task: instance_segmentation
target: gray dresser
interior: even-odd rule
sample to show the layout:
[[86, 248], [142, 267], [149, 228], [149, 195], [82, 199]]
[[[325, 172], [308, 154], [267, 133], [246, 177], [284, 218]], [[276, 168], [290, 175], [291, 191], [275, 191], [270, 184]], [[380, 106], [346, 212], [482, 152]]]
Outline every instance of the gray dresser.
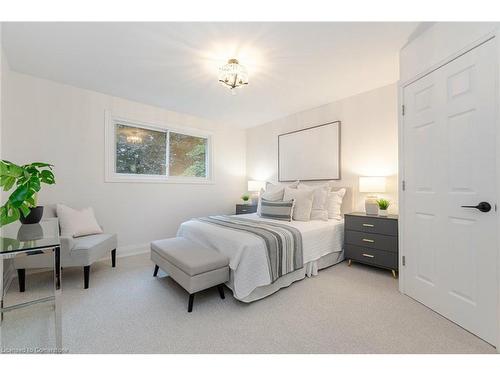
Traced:
[[345, 215], [345, 236], [344, 243], [345, 257], [348, 261], [350, 266], [353, 261], [391, 270], [395, 278], [398, 270], [398, 215], [390, 215], [386, 217], [370, 215], [363, 213], [351, 213]]
[[235, 211], [236, 215], [243, 214], [248, 214], [257, 212], [257, 205], [255, 204], [236, 204], [236, 209]]

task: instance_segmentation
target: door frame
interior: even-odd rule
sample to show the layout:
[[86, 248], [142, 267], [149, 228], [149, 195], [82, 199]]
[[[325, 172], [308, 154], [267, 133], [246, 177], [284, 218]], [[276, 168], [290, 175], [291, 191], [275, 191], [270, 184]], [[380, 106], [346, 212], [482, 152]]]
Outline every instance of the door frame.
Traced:
[[[404, 88], [452, 61], [473, 49], [490, 40], [493, 39], [495, 43], [497, 62], [497, 73], [495, 79], [496, 105], [495, 112], [496, 114], [495, 123], [498, 129], [500, 124], [500, 88], [499, 84], [500, 76], [500, 29], [498, 28], [494, 31], [489, 33], [472, 43], [468, 44], [460, 50], [437, 63], [429, 67], [417, 75], [405, 81], [398, 81], [398, 188], [399, 192], [398, 196], [399, 216], [398, 224], [399, 228], [399, 291], [406, 295], [405, 285], [407, 276], [405, 266], [403, 266], [403, 258], [405, 255], [404, 240], [405, 230], [405, 195], [401, 188], [405, 179], [405, 170], [403, 161], [405, 156], [404, 141], [404, 118], [402, 110], [404, 102]], [[497, 249], [497, 330], [497, 342], [496, 344], [497, 352], [500, 353], [500, 236], [498, 236]], [[496, 150], [496, 156], [497, 166], [500, 166], [500, 130], [497, 131]], [[500, 205], [500, 172], [497, 175], [497, 196], [499, 200], [498, 204]], [[497, 231], [500, 233], [500, 206], [497, 217]]]

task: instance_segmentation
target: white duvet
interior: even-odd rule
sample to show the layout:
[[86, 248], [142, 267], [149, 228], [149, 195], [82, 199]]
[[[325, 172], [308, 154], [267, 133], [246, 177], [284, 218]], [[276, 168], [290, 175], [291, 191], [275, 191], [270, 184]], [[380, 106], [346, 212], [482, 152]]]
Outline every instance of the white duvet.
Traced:
[[[268, 267], [267, 254], [264, 242], [261, 238], [249, 233], [242, 232], [195, 220], [191, 220], [181, 224], [177, 236], [183, 237], [216, 250], [226, 255], [230, 260], [229, 266], [233, 273], [234, 287], [233, 291], [236, 298], [241, 299], [246, 297], [257, 287], [268, 285], [272, 282]], [[343, 237], [343, 221], [331, 219], [327, 221], [312, 220], [307, 222], [295, 221], [286, 224], [297, 228], [302, 233], [304, 264], [318, 259], [330, 253], [342, 251]], [[239, 216], [250, 219], [270, 221], [274, 220], [260, 218], [257, 214], [250, 214]], [[278, 223], [284, 224], [283, 220]]]

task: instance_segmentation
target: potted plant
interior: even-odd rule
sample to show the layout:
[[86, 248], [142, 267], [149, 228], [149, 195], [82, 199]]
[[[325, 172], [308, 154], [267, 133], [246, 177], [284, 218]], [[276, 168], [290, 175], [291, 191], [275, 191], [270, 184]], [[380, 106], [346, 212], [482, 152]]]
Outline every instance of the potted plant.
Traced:
[[250, 195], [247, 193], [246, 193], [242, 195], [241, 198], [242, 199], [244, 204], [249, 204], [250, 199]]
[[390, 205], [390, 201], [389, 201], [385, 199], [378, 199], [377, 202], [379, 209], [379, 216], [387, 216], [388, 214], [388, 208]]
[[3, 159], [0, 163], [0, 186], [5, 192], [14, 189], [5, 203], [0, 208], [0, 227], [19, 220], [24, 224], [32, 224], [37, 223], [41, 220], [43, 212], [43, 206], [37, 206], [37, 193], [40, 191], [42, 183], [51, 185], [55, 183], [55, 178], [53, 173], [51, 164], [37, 162], [20, 166]]

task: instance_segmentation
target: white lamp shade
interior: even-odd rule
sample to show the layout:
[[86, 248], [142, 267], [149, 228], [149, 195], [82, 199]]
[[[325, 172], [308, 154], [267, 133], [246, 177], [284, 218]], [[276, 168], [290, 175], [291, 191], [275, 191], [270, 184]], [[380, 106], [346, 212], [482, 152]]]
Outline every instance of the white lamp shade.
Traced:
[[386, 177], [359, 177], [359, 191], [363, 193], [382, 193], [386, 192]]
[[265, 181], [261, 181], [249, 180], [248, 183], [248, 192], [258, 192], [262, 189], [265, 188]]

